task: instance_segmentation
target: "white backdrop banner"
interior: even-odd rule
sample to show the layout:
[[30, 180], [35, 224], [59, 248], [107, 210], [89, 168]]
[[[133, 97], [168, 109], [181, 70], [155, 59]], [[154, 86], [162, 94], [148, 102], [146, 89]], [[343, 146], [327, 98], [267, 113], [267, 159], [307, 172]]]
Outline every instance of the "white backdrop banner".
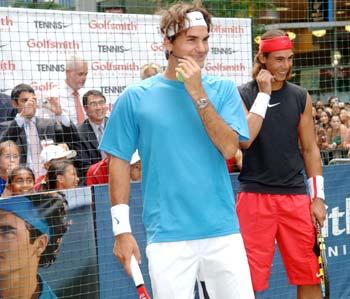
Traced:
[[[65, 77], [65, 65], [67, 58], [73, 54], [78, 54], [89, 62], [89, 72], [85, 87], [87, 89], [97, 89], [104, 93], [108, 101], [113, 102], [129, 83], [140, 80], [140, 70], [143, 64], [153, 62], [165, 67], [166, 63], [162, 42], [162, 38], [159, 32], [159, 16], [151, 15], [94, 13], [4, 8], [0, 8], [0, 91], [9, 94], [14, 86], [20, 83], [26, 83], [31, 85], [39, 96], [45, 96], [58, 87]], [[213, 26], [211, 30], [209, 43], [210, 48], [204, 72], [229, 78], [239, 85], [250, 79], [252, 60], [251, 29], [251, 19], [213, 18]]]

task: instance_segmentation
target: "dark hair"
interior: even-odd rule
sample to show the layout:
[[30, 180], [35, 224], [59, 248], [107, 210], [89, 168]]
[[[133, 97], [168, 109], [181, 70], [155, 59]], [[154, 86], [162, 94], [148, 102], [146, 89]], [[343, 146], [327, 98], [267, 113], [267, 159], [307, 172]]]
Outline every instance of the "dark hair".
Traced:
[[[67, 217], [67, 210], [66, 212], [67, 202], [63, 193], [57, 192], [44, 192], [26, 196], [38, 210], [39, 213], [50, 229], [50, 234], [48, 244], [41, 256], [39, 262], [39, 267], [48, 267], [54, 263], [59, 252], [59, 248], [61, 244], [61, 240], [64, 234], [68, 229], [69, 223]], [[30, 234], [30, 242], [33, 244], [36, 239], [43, 233], [26, 222], [27, 228]]]
[[66, 159], [64, 160], [54, 160], [50, 161], [50, 165], [46, 174], [45, 181], [42, 185], [42, 189], [45, 190], [56, 190], [57, 186], [57, 179], [58, 175], [64, 175], [65, 172], [68, 166], [74, 166], [73, 162], [70, 160]]
[[336, 102], [340, 101], [338, 100], [338, 96], [332, 95], [334, 96], [330, 96], [328, 100], [328, 106], [332, 108], [333, 104], [331, 104], [332, 100], [335, 99], [336, 99]]
[[33, 172], [30, 168], [26, 166], [20, 165], [20, 166], [13, 168], [10, 172], [8, 176], [7, 183], [7, 185], [13, 184], [12, 183], [14, 179], [16, 175], [17, 176], [20, 171], [24, 170], [30, 173], [32, 177], [34, 182], [35, 182], [35, 176]]
[[[261, 69], [265, 69], [266, 68], [264, 64], [260, 62], [259, 56], [262, 55], [265, 57], [268, 57], [270, 53], [260, 52], [260, 51], [255, 55], [254, 60], [254, 62], [252, 71], [252, 75], [253, 79], [257, 79], [256, 78], [259, 73]], [[288, 34], [282, 30], [278, 29], [273, 29], [266, 32], [261, 36], [261, 40], [265, 40], [280, 36], [288, 36]], [[287, 76], [287, 80], [289, 80], [290, 79], [292, 74], [291, 75], [291, 71]]]
[[27, 92], [31, 93], [35, 95], [35, 91], [34, 90], [30, 85], [22, 83], [14, 87], [11, 92], [11, 99], [17, 102], [19, 97], [22, 92]]
[[101, 92], [97, 90], [90, 90], [86, 92], [83, 96], [82, 100], [83, 106], [88, 106], [88, 98], [90, 95], [97, 96], [103, 98], [106, 103], [106, 99], [102, 92]]

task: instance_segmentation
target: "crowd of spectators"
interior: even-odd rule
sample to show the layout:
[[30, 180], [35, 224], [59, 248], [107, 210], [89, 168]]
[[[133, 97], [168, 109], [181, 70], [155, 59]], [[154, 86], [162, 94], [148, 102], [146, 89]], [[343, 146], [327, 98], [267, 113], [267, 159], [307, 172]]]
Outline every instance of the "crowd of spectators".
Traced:
[[[2, 106], [0, 117], [0, 195], [4, 197], [35, 192], [68, 189], [88, 185], [108, 183], [108, 167], [109, 157], [103, 152], [98, 149], [108, 117], [109, 107], [103, 94], [97, 90], [88, 90], [84, 89], [85, 82], [88, 75], [88, 62], [78, 56], [74, 55], [67, 60], [66, 67], [66, 77], [56, 90], [51, 91], [44, 99], [39, 97], [30, 85], [23, 83], [16, 85], [12, 90], [10, 97], [2, 94], [0, 98]], [[137, 151], [130, 161], [131, 180], [138, 181], [141, 177], [141, 163]], [[142, 66], [140, 76], [142, 80], [161, 72], [161, 67], [153, 63]]]
[[313, 108], [313, 114], [315, 126], [315, 132], [317, 143], [321, 151], [321, 154], [324, 164], [328, 164], [331, 159], [338, 158], [344, 158], [349, 157], [350, 153], [350, 103], [346, 103], [339, 101], [338, 97], [334, 96], [331, 96], [326, 105], [321, 101], [315, 102]]
[[[20, 84], [14, 87], [9, 98], [2, 94], [0, 98], [2, 105], [0, 116], [0, 195], [6, 196], [37, 191], [54, 190], [73, 188], [79, 186], [108, 183], [108, 169], [109, 157], [98, 149], [108, 117], [109, 107], [103, 94], [97, 90], [85, 90], [84, 86], [88, 73], [88, 62], [79, 57], [74, 55], [66, 62], [66, 78], [56, 91], [52, 91], [45, 99], [38, 99], [33, 88], [27, 84]], [[331, 96], [326, 104], [322, 101], [314, 102], [313, 113], [315, 125], [315, 134], [322, 156], [324, 164], [328, 164], [330, 159], [348, 157], [350, 152], [350, 103], [340, 102], [336, 96]], [[136, 152], [130, 161], [131, 180], [138, 181], [141, 177], [141, 164], [139, 156]], [[142, 66], [140, 76], [142, 80], [161, 72], [161, 67], [153, 63]], [[227, 162], [228, 170], [232, 172], [239, 171], [242, 163], [242, 153], [238, 151], [236, 157]]]

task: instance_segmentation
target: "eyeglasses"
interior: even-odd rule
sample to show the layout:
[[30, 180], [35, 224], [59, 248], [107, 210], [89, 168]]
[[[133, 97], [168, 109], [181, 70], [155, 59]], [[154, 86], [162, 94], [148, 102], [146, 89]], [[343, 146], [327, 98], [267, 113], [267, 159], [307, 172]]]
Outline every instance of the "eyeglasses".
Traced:
[[2, 154], [0, 155], [7, 159], [18, 159], [21, 157], [19, 155], [15, 154], [14, 155], [8, 154]]
[[87, 105], [90, 106], [94, 108], [96, 108], [98, 106], [103, 106], [107, 103], [103, 100], [99, 100], [101, 101], [91, 102]]

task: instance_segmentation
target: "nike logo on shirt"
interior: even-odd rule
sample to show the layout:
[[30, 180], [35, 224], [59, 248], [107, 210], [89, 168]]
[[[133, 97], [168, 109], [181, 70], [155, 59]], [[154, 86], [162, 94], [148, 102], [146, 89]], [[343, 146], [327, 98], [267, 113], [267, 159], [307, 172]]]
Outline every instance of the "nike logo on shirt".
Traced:
[[268, 104], [268, 107], [271, 108], [280, 104], [280, 102], [273, 104]]

